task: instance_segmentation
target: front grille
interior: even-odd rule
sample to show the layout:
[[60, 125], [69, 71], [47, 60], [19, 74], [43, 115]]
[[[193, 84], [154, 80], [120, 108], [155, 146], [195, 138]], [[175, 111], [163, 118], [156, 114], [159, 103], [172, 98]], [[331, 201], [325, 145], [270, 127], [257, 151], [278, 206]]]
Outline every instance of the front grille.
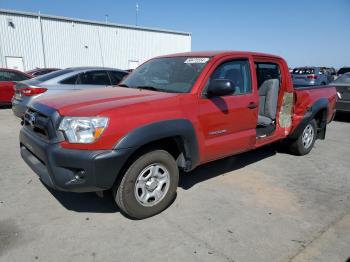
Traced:
[[58, 111], [53, 108], [47, 106], [39, 103], [33, 102], [27, 110], [24, 115], [22, 123], [23, 127], [38, 136], [44, 139], [49, 143], [57, 143], [65, 140], [63, 133], [60, 131], [58, 131], [58, 126], [61, 120], [61, 117]]
[[30, 108], [24, 114], [23, 124], [26, 128], [30, 129], [35, 133], [40, 136], [46, 139], [50, 139], [50, 131], [51, 122], [49, 117], [41, 113]]

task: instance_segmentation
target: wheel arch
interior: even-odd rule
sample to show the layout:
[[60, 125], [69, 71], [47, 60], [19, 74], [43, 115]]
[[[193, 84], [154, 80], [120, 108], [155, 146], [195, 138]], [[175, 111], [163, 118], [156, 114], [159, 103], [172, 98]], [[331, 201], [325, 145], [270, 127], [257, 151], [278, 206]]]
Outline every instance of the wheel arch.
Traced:
[[317, 138], [320, 139], [325, 139], [326, 129], [327, 125], [328, 105], [329, 101], [325, 98], [320, 98], [322, 99], [317, 100], [313, 105], [309, 107], [303, 118], [299, 124], [295, 129], [289, 136], [290, 139], [297, 139], [301, 134], [309, 122], [313, 119], [315, 119], [317, 123]]
[[199, 149], [196, 134], [192, 123], [186, 119], [177, 119], [173, 120], [169, 120], [152, 123], [135, 129], [126, 135], [120, 140], [116, 144], [114, 148], [115, 150], [122, 149], [133, 149], [129, 160], [143, 151], [148, 150], [151, 148], [159, 148], [167, 151], [172, 154], [177, 162], [179, 167], [187, 171], [194, 169], [199, 164]]

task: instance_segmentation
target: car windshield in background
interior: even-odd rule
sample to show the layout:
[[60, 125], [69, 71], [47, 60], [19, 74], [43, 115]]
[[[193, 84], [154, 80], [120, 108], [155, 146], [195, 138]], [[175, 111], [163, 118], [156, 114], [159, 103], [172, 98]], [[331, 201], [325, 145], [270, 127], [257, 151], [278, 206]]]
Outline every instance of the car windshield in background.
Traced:
[[35, 78], [33, 78], [37, 81], [43, 82], [54, 78], [68, 73], [73, 72], [73, 70], [71, 69], [65, 69], [56, 71], [40, 76], [39, 76]]
[[172, 57], [168, 58], [155, 58], [145, 63], [136, 69], [121, 85], [133, 88], [149, 89], [150, 90], [167, 92], [178, 93], [185, 93], [190, 92], [194, 83], [204, 67], [211, 58], [206, 57]]
[[295, 68], [292, 73], [293, 74], [301, 74], [303, 75], [314, 74], [315, 70], [312, 68]]
[[332, 82], [335, 84], [345, 84], [350, 85], [350, 73], [345, 73], [347, 74], [344, 74], [339, 77], [335, 80]]

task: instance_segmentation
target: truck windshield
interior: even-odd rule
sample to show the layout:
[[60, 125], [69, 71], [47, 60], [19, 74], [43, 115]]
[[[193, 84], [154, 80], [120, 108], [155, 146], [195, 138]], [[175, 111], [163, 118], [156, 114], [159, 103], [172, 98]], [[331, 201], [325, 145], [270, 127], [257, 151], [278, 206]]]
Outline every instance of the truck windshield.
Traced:
[[204, 67], [211, 58], [206, 57], [172, 57], [168, 58], [155, 58], [145, 63], [139, 67], [119, 85], [122, 86], [133, 88], [147, 89], [157, 91], [177, 93], [185, 93], [190, 92], [194, 83]]

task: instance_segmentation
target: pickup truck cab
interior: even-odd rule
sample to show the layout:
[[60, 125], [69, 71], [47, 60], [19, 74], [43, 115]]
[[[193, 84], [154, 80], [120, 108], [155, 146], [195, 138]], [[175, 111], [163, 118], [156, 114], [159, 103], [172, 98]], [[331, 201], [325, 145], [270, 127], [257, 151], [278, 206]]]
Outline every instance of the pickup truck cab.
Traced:
[[295, 90], [286, 62], [278, 56], [247, 52], [191, 52], [158, 57], [150, 60], [141, 65], [117, 87], [101, 90], [88, 90], [37, 99], [25, 113], [20, 134], [20, 148], [23, 159], [39, 176], [46, 185], [58, 190], [78, 192], [102, 191], [112, 189], [115, 201], [123, 212], [133, 218], [145, 218], [158, 213], [165, 209], [175, 197], [180, 171], [189, 172], [201, 164], [250, 150], [282, 140], [286, 141], [294, 155], [303, 155], [309, 153], [317, 138], [324, 139], [327, 125], [335, 115], [336, 91], [334, 87], [303, 87]]

